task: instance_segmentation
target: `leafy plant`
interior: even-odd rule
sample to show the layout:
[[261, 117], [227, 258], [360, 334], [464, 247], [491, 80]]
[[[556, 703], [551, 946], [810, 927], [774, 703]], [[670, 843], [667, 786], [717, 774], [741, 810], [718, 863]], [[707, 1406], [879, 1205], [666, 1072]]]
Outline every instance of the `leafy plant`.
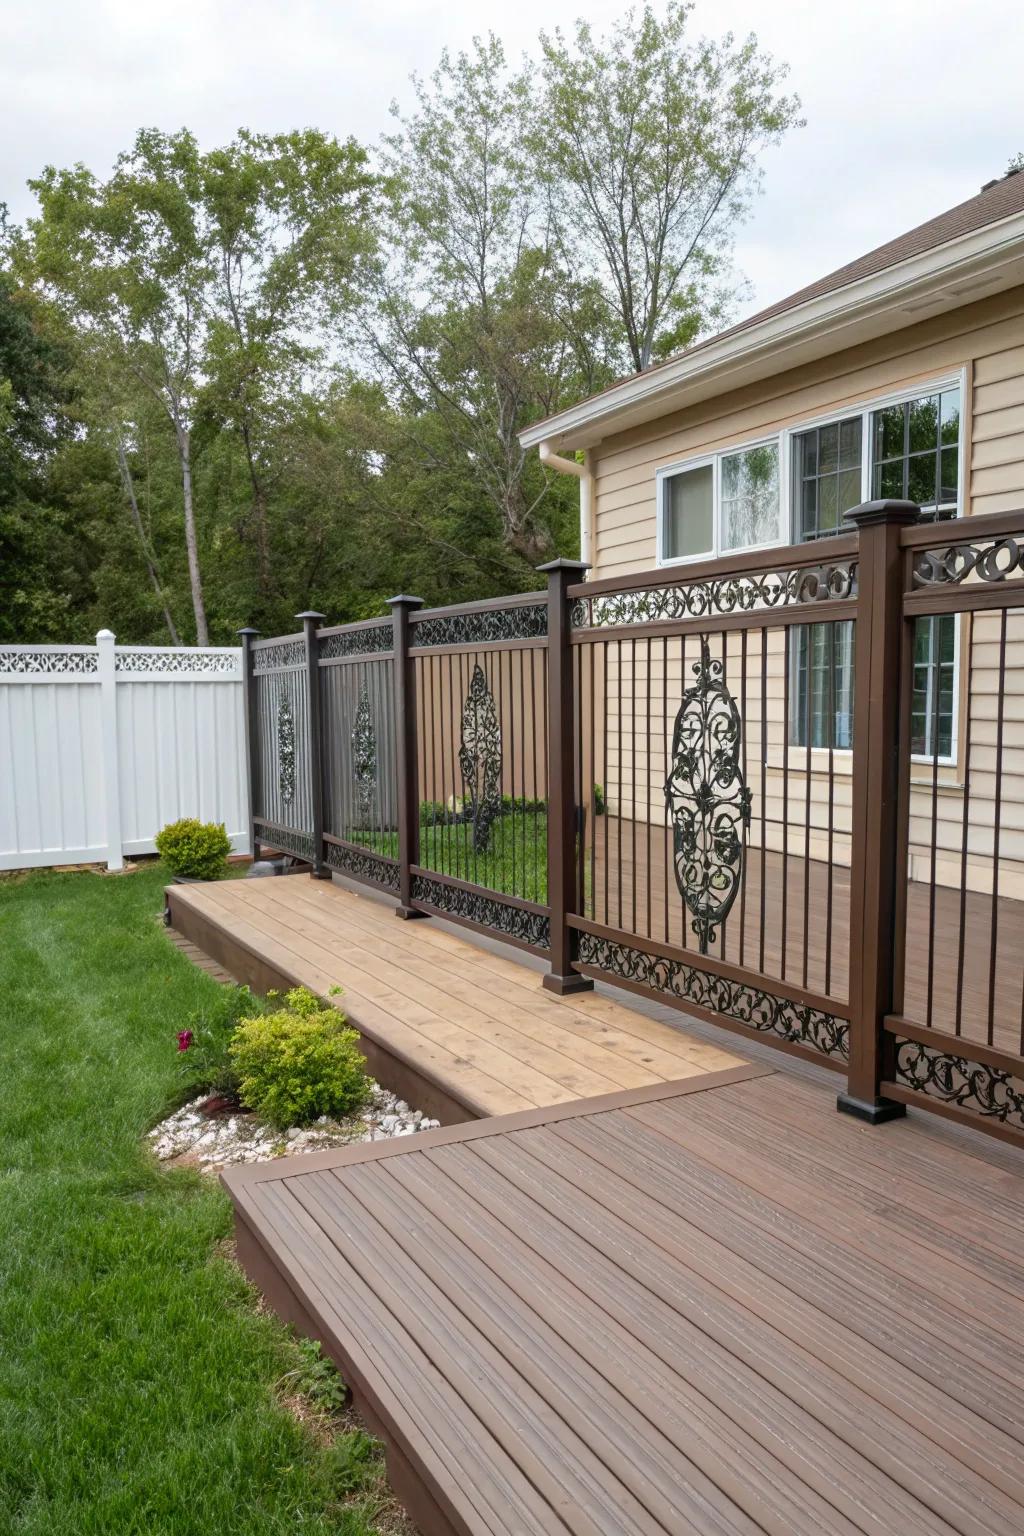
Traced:
[[605, 814], [607, 809], [607, 803], [605, 793], [602, 785], [595, 782], [593, 786], [593, 811], [595, 816], [600, 816]]
[[283, 1379], [289, 1383], [308, 1400], [312, 1406], [323, 1413], [338, 1414], [346, 1407], [347, 1388], [333, 1361], [324, 1355], [319, 1341], [302, 1336], [296, 1342], [300, 1365]]
[[223, 876], [231, 849], [230, 840], [222, 823], [202, 823], [194, 818], [183, 818], [164, 827], [157, 835], [155, 840], [157, 851], [174, 875], [203, 880], [215, 880]]
[[190, 1095], [205, 1091], [230, 1097], [238, 1096], [240, 1089], [239, 1073], [228, 1048], [241, 1016], [254, 1016], [261, 1005], [249, 988], [242, 986], [223, 986], [212, 1002], [190, 1018], [188, 1027], [178, 1032], [177, 1039], [181, 1074]]
[[343, 1013], [325, 1005], [304, 987], [286, 993], [283, 1007], [263, 1015], [241, 1018], [230, 1045], [230, 1056], [238, 1072], [243, 1102], [277, 1129], [310, 1124], [321, 1115], [339, 1117], [361, 1108], [371, 1091], [365, 1062], [358, 1048], [358, 1034], [346, 1025]]

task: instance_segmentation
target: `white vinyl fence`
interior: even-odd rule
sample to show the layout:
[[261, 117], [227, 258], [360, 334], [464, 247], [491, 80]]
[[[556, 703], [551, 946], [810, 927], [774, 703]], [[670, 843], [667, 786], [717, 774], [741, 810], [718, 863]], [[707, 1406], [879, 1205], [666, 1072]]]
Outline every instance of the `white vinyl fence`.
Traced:
[[163, 825], [185, 815], [224, 823], [236, 850], [249, 851], [248, 797], [245, 752], [241, 650], [232, 648], [167, 648], [118, 646], [110, 631], [100, 631], [94, 646], [0, 646], [0, 869], [105, 861], [109, 869], [121, 869], [124, 855], [155, 852], [154, 838]]

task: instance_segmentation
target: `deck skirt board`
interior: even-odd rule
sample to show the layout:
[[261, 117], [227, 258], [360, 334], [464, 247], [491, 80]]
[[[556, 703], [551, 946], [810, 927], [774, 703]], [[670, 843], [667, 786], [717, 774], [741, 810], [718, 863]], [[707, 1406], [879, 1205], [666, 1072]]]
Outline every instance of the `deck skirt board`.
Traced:
[[[895, 1122], [874, 1135], [890, 1149], [839, 1178], [859, 1128], [826, 1111], [828, 1090], [750, 1065], [512, 1113], [395, 1142], [311, 1155], [223, 1176], [251, 1240], [244, 1249], [253, 1279], [296, 1299], [382, 1433], [423, 1536], [691, 1536], [1004, 1536], [1024, 1525], [1024, 1299], [990, 1278], [997, 1258], [1009, 1260], [1015, 1202], [1008, 1190], [996, 1247], [962, 1228], [973, 1164], [997, 1185], [1012, 1171], [1002, 1148], [993, 1164], [954, 1145], [936, 1123]], [[956, 1239], [956, 1258], [922, 1240], [917, 1226]], [[920, 1221], [895, 1219], [900, 1196], [920, 1207]]]
[[544, 990], [536, 970], [428, 922], [397, 923], [392, 907], [336, 884], [295, 878], [229, 881], [169, 888], [167, 895], [173, 928], [258, 988], [306, 985], [323, 997], [334, 996], [361, 1034], [370, 1068], [383, 1084], [445, 1123], [573, 1101], [733, 1067], [741, 1058], [690, 1036], [686, 1028], [654, 1021], [622, 1005], [587, 1010]]

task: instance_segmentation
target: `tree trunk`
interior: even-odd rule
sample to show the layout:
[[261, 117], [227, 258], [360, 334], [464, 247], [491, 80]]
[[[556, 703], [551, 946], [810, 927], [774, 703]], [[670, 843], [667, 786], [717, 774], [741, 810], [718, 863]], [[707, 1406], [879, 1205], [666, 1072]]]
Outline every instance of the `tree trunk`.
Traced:
[[181, 641], [162, 587], [138, 507], [133, 481], [122, 443], [117, 439], [117, 456], [122, 482], [151, 583], [161, 607], [172, 645], [180, 647]]
[[209, 645], [209, 635], [203, 595], [193, 503], [190, 434], [184, 427], [176, 425], [176, 434], [182, 478], [183, 498], [186, 544], [190, 584], [196, 628], [196, 644], [204, 647]]

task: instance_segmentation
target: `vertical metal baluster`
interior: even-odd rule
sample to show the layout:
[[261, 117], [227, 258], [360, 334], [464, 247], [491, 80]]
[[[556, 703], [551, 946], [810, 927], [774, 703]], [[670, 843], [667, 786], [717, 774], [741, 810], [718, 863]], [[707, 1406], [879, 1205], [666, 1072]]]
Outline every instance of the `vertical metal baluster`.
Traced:
[[646, 640], [646, 705], [644, 738], [646, 743], [645, 758], [645, 813], [646, 835], [646, 934], [649, 939], [652, 935], [652, 869], [651, 865], [652, 849], [651, 760], [652, 727], [651, 704], [651, 641], [649, 636]]
[[[660, 841], [662, 852], [663, 874], [663, 933], [665, 942], [669, 943], [669, 872], [671, 860], [671, 830], [667, 804], [663, 799], [664, 825], [661, 829]], [[662, 700], [662, 738], [664, 745], [664, 781], [667, 782], [671, 769], [671, 740], [668, 705], [668, 638], [662, 635], [662, 667], [663, 677]]]
[[934, 652], [934, 671], [931, 691], [932, 755], [931, 817], [930, 822], [930, 864], [928, 941], [926, 1023], [929, 1028], [933, 1025], [935, 935], [936, 925], [938, 795], [940, 694], [941, 671], [938, 624], [929, 618], [917, 622], [932, 625]]
[[591, 781], [590, 794], [592, 809], [590, 833], [590, 902], [585, 904], [585, 909], [592, 920], [596, 920], [596, 850], [599, 821], [593, 784], [596, 780], [596, 709], [595, 696], [596, 648], [591, 642], [587, 646], [589, 673], [590, 748], [589, 757]]
[[[745, 626], [740, 632], [740, 660], [741, 676], [740, 680], [741, 750], [741, 769], [744, 786], [749, 784], [747, 766], [748, 761], [747, 746], [748, 723], [747, 713], [748, 632]], [[745, 962], [746, 930], [746, 889], [747, 883], [745, 873], [741, 883], [739, 917], [740, 936], [739, 943], [739, 963], [741, 967]]]
[[1005, 684], [1007, 629], [1007, 607], [1000, 609], [999, 678], [997, 696], [995, 785], [993, 813], [994, 831], [993, 841], [991, 927], [988, 984], [987, 1042], [991, 1047], [994, 1043], [995, 1001], [998, 945], [1000, 849], [1005, 697]]
[[[689, 948], [688, 939], [687, 909], [684, 898], [678, 888], [678, 880], [676, 880], [677, 891], [681, 921], [681, 944], [684, 949]], [[686, 669], [686, 635], [680, 635], [680, 694], [685, 693], [688, 681]], [[671, 843], [674, 865], [674, 825], [671, 832]]]
[[632, 922], [631, 932], [637, 933], [637, 792], [636, 769], [637, 750], [636, 745], [636, 688], [637, 684], [636, 661], [636, 639], [630, 638], [630, 664], [631, 674], [630, 697], [631, 739], [631, 866]]
[[827, 673], [829, 686], [828, 699], [828, 787], [827, 832], [828, 863], [826, 907], [824, 973], [824, 989], [827, 995], [830, 991], [831, 975], [834, 887], [834, 761], [836, 708], [835, 685], [835, 642], [837, 626], [835, 622], [828, 624], [828, 668]]
[[767, 873], [767, 812], [766, 797], [768, 738], [767, 692], [767, 667], [768, 629], [761, 627], [761, 749], [760, 780], [761, 802], [761, 860], [760, 905], [759, 970], [763, 974], [765, 967], [766, 901]]
[[610, 839], [610, 828], [611, 816], [609, 798], [608, 761], [609, 722], [609, 642], [605, 639], [602, 643], [603, 656], [603, 785], [605, 796], [605, 811], [603, 831], [604, 871], [604, 895], [603, 922], [609, 927]]
[[541, 778], [539, 767], [540, 723], [537, 716], [536, 697], [536, 671], [537, 651], [530, 650], [529, 657], [531, 738], [533, 755], [532, 836], [534, 854], [533, 861], [532, 899], [539, 902], [538, 812], [537, 805], [541, 797]]

